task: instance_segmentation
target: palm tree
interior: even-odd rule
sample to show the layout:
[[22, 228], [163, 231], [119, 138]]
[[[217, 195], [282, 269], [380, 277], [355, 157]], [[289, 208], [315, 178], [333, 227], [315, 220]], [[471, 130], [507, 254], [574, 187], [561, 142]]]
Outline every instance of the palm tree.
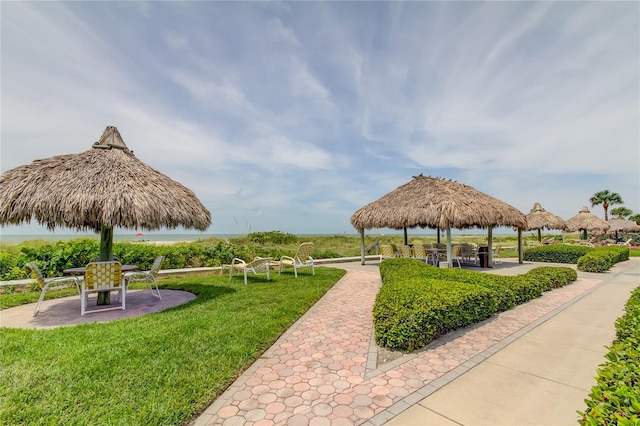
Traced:
[[615, 204], [622, 204], [623, 200], [619, 194], [610, 192], [609, 190], [604, 190], [596, 193], [590, 199], [592, 207], [598, 205], [602, 204], [604, 211], [604, 217], [605, 221], [608, 221], [608, 209], [610, 205]]
[[639, 214], [635, 214], [630, 216], [628, 219], [629, 220], [630, 220], [637, 223], [638, 224], [640, 224], [640, 212]]
[[612, 209], [611, 211], [611, 215], [619, 219], [624, 219], [633, 214], [632, 210], [626, 207], [622, 206], [623, 207], [617, 207]]

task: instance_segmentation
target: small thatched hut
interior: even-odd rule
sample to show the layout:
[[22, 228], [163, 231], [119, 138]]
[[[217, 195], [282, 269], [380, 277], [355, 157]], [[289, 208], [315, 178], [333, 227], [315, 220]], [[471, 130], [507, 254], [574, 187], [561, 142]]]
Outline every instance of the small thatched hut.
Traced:
[[[407, 183], [356, 211], [351, 218], [351, 224], [360, 232], [362, 241], [362, 260], [364, 264], [364, 229], [384, 228], [399, 229], [420, 227], [447, 230], [448, 259], [451, 259], [451, 229], [489, 228], [489, 246], [492, 239], [492, 228], [496, 226], [507, 226], [517, 228], [520, 240], [522, 230], [527, 228], [527, 222], [524, 213], [504, 202], [477, 190], [470, 186], [452, 181], [420, 174]], [[521, 244], [519, 243], [520, 262], [521, 260]], [[491, 246], [488, 253], [492, 253]]]
[[584, 231], [584, 237], [586, 240], [586, 232], [602, 235], [610, 228], [606, 221], [590, 213], [589, 209], [585, 206], [583, 206], [579, 213], [566, 221], [567, 229], [569, 232]]
[[210, 226], [211, 216], [192, 191], [142, 162], [128, 149], [116, 127], [108, 126], [98, 141], [87, 151], [78, 154], [62, 155], [40, 160], [9, 170], [0, 177], [0, 225], [28, 223], [34, 218], [52, 230], [58, 226], [80, 230], [93, 230], [101, 232], [101, 259], [106, 260], [112, 257], [111, 244], [114, 227], [153, 230], [163, 227], [172, 228], [179, 226], [204, 230]]
[[537, 230], [538, 234], [538, 241], [541, 241], [541, 230], [545, 228], [562, 230], [566, 229], [566, 222], [559, 216], [545, 210], [541, 205], [542, 204], [536, 202], [530, 212], [526, 216], [528, 226], [527, 230]]

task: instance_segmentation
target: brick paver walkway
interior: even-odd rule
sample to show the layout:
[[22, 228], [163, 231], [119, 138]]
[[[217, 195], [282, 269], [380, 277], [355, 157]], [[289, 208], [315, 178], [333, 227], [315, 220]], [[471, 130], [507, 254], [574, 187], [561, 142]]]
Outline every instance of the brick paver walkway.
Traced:
[[449, 334], [423, 350], [377, 366], [377, 348], [373, 340], [372, 325], [372, 309], [380, 284], [379, 272], [349, 271], [340, 281], [192, 424], [198, 425], [326, 425], [381, 424], [385, 411], [399, 412], [485, 359], [520, 335], [524, 330], [573, 299], [594, 287], [601, 280], [581, 279], [566, 287], [549, 292], [542, 297], [503, 313], [475, 326]]

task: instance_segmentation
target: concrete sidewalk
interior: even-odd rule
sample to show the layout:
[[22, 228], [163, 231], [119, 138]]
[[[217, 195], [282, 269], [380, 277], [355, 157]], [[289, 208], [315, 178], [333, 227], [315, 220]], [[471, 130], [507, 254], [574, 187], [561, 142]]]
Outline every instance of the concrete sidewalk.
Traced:
[[474, 360], [477, 364], [459, 376], [455, 370], [441, 378], [450, 382], [438, 389], [428, 386], [374, 418], [366, 424], [414, 425], [575, 425], [578, 418], [576, 411], [586, 409], [584, 401], [593, 386], [598, 365], [606, 361], [604, 355], [615, 336], [614, 322], [623, 312], [623, 308], [633, 289], [640, 285], [640, 259], [633, 259], [616, 266], [606, 274], [578, 274], [582, 277], [603, 278], [601, 283], [526, 327]]
[[[448, 334], [422, 350], [380, 362], [381, 349], [376, 346], [373, 337], [371, 310], [380, 284], [377, 264], [360, 265], [356, 263], [328, 265], [348, 269], [347, 275], [293, 326], [223, 394], [194, 421], [193, 425], [381, 425], [386, 423], [398, 425], [515, 424], [576, 424], [576, 410], [582, 410], [598, 366], [614, 336], [614, 320], [622, 314], [630, 291], [639, 284], [640, 258], [617, 264], [606, 274], [579, 274], [578, 281], [474, 326]], [[522, 265], [505, 259], [502, 266], [482, 272], [516, 275], [542, 264], [527, 263]]]

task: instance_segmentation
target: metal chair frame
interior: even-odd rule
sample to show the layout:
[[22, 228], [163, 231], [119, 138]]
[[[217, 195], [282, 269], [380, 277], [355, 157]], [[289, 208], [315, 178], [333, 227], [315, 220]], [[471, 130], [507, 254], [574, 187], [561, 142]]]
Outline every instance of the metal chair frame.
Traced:
[[73, 276], [65, 277], [45, 278], [38, 267], [35, 262], [29, 262], [28, 265], [35, 277], [38, 284], [41, 289], [41, 294], [34, 310], [33, 317], [36, 317], [39, 311], [42, 302], [45, 296], [48, 291], [70, 288], [75, 286], [80, 296], [80, 278]]
[[314, 249], [314, 242], [306, 242], [301, 244], [296, 253], [293, 257], [286, 256], [282, 256], [279, 262], [278, 276], [280, 274], [285, 266], [293, 266], [296, 279], [297, 277], [297, 269], [304, 267], [312, 267], [312, 275], [315, 275], [315, 269], [314, 260], [311, 255]]
[[231, 281], [233, 274], [234, 270], [238, 271], [242, 271], [244, 275], [244, 284], [247, 285], [247, 276], [248, 272], [252, 272], [255, 276], [262, 272], [266, 272], [267, 280], [270, 280], [270, 270], [272, 259], [270, 258], [265, 258], [257, 257], [250, 262], [246, 262], [243, 260], [238, 258], [234, 258], [231, 265], [226, 265], [229, 269], [229, 281]]
[[[162, 256], [158, 256], [155, 260], [150, 270], [146, 271], [126, 272], [124, 278], [127, 289], [132, 281], [144, 281], [148, 282], [151, 294], [161, 300], [162, 298], [156, 280], [156, 278], [159, 272], [161, 263], [165, 258]], [[154, 285], [155, 287], [155, 293], [154, 290]]]

